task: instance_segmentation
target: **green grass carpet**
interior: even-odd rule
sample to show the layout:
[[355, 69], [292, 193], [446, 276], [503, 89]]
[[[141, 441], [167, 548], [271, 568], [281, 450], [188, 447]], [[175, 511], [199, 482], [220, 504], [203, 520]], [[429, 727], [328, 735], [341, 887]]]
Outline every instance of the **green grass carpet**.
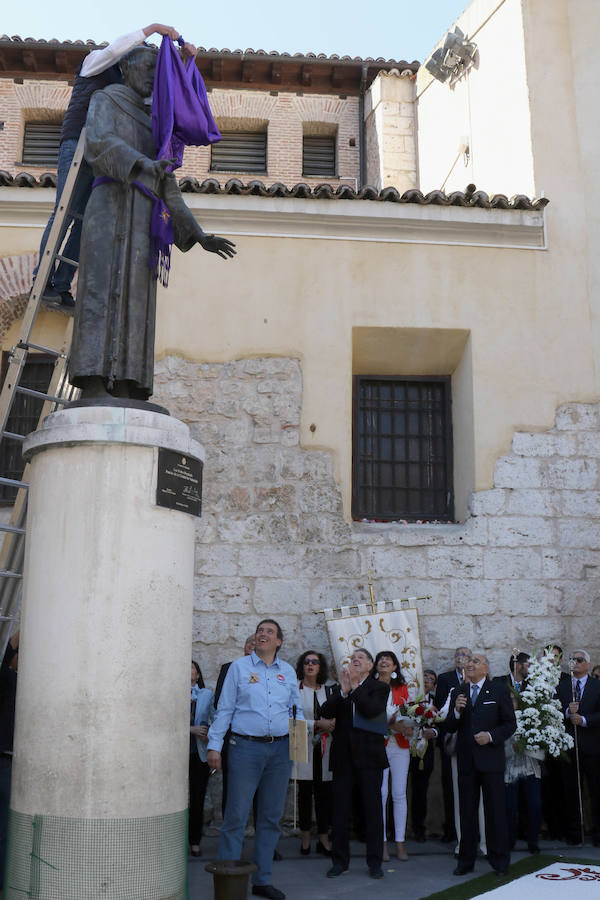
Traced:
[[511, 865], [507, 877], [499, 877], [492, 871], [466, 882], [460, 881], [454, 886], [419, 899], [422, 900], [470, 900], [519, 878], [544, 868], [556, 862], [574, 862], [582, 864], [598, 866], [598, 860], [581, 859], [582, 857], [549, 855], [540, 854], [525, 858]]

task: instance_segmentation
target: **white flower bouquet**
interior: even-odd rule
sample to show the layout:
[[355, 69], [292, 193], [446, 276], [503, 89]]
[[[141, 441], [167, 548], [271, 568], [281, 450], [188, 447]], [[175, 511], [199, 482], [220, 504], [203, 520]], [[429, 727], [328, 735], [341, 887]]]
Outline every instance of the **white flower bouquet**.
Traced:
[[573, 737], [566, 732], [563, 713], [560, 702], [554, 695], [560, 676], [560, 671], [551, 649], [546, 649], [540, 659], [532, 657], [529, 668], [527, 686], [519, 692], [515, 692], [519, 707], [515, 710], [517, 729], [511, 740], [520, 751], [537, 758], [542, 758], [546, 752], [556, 758], [564, 751], [573, 747]]

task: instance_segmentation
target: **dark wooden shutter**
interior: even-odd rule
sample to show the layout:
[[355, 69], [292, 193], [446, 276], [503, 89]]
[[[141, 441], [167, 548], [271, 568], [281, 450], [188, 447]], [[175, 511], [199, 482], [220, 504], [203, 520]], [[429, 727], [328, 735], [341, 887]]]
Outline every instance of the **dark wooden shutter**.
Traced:
[[303, 142], [303, 176], [336, 176], [335, 144], [335, 137], [331, 136], [305, 136]]
[[211, 152], [211, 171], [254, 173], [267, 174], [267, 132], [222, 132], [222, 140], [212, 145]]
[[26, 123], [24, 137], [22, 161], [24, 165], [41, 166], [48, 166], [56, 168], [58, 160], [62, 123]]

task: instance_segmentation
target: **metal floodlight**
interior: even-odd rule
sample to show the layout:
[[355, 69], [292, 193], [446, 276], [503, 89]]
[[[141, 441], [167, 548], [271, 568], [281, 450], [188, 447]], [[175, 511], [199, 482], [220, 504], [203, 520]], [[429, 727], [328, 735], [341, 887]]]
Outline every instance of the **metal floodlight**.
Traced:
[[425, 68], [438, 80], [443, 83], [448, 79], [451, 73], [451, 69], [445, 66], [444, 61], [445, 60], [444, 51], [440, 48], [438, 48], [425, 63]]
[[444, 84], [451, 76], [455, 77], [473, 61], [477, 48], [475, 43], [469, 41], [467, 37], [457, 25], [453, 32], [448, 32], [445, 38], [443, 47], [437, 49], [425, 64], [425, 68], [438, 80]]

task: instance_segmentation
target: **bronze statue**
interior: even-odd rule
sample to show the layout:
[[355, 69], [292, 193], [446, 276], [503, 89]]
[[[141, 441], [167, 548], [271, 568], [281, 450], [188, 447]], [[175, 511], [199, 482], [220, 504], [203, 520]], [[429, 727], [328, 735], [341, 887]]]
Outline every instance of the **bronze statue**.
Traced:
[[124, 84], [115, 84], [95, 93], [91, 101], [86, 126], [85, 156], [99, 182], [94, 188], [84, 216], [73, 343], [68, 375], [72, 384], [82, 389], [82, 400], [116, 397], [146, 400], [152, 393], [153, 383], [156, 300], [156, 277], [148, 263], [150, 252], [150, 222], [154, 204], [152, 195], [160, 197], [165, 203], [173, 225], [175, 246], [186, 253], [195, 243], [225, 259], [235, 256], [235, 245], [227, 239], [205, 234], [184, 202], [173, 174], [167, 172], [169, 160], [154, 160], [156, 151], [151, 128], [151, 107], [143, 101], [152, 94], [157, 53], [154, 48], [143, 46], [132, 51], [121, 62]]

